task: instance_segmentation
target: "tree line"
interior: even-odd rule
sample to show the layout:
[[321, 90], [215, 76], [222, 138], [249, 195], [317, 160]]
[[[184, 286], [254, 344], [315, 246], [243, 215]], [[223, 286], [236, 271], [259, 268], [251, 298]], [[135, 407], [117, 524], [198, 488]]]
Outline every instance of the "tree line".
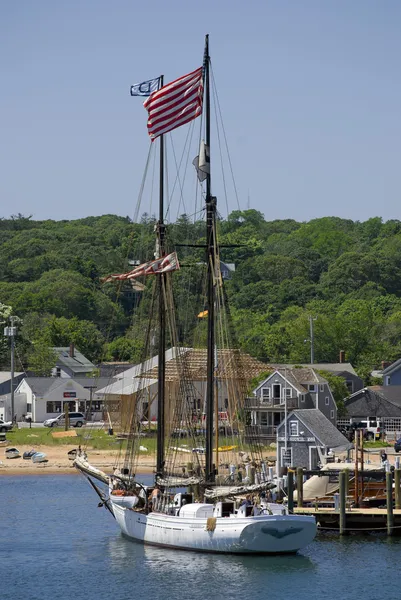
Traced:
[[[227, 218], [218, 220], [218, 234], [221, 247], [220, 260], [235, 265], [235, 271], [225, 285], [236, 335], [242, 349], [264, 362], [309, 363], [310, 351], [309, 318], [314, 317], [314, 353], [316, 362], [337, 362], [341, 350], [368, 384], [372, 369], [380, 367], [382, 361], [393, 361], [401, 356], [401, 222], [397, 220], [384, 222], [378, 217], [362, 222], [330, 217], [301, 222], [288, 219], [269, 221], [258, 210], [233, 211]], [[0, 220], [0, 302], [21, 319], [17, 343], [21, 364], [40, 374], [47, 373], [50, 359], [48, 347], [65, 346], [72, 342], [92, 361], [111, 360], [137, 361], [141, 355], [144, 329], [141, 311], [146, 314], [152, 301], [149, 283], [140, 290], [102, 283], [101, 278], [111, 273], [125, 272], [133, 264], [153, 259], [155, 217], [144, 214], [138, 224], [125, 217], [106, 215], [70, 221], [37, 221], [22, 215]], [[203, 292], [201, 273], [204, 261], [205, 224], [183, 215], [168, 226], [169, 247], [178, 251], [182, 268], [173, 280], [179, 303], [188, 308], [177, 313], [181, 341], [188, 344], [195, 334], [201, 337], [204, 326], [196, 317]], [[0, 362], [3, 368], [9, 367], [9, 353], [6, 339], [2, 338], [0, 345]]]

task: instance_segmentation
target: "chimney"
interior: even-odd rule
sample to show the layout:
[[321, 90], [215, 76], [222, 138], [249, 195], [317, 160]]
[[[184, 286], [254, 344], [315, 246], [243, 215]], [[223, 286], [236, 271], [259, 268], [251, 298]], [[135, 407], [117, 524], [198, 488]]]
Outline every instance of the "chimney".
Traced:
[[341, 350], [339, 354], [339, 362], [341, 363], [345, 363], [345, 351], [343, 350]]
[[74, 358], [74, 344], [72, 343], [71, 342], [70, 347], [69, 354], [71, 358]]
[[389, 361], [383, 361], [382, 360], [381, 365], [382, 370], [385, 370], [389, 365], [390, 367], [391, 362]]

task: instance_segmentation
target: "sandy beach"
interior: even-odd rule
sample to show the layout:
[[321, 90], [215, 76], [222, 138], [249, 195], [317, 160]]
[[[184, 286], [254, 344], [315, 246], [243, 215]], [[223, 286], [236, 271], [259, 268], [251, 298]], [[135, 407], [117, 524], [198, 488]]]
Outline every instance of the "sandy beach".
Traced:
[[[79, 474], [73, 465], [73, 461], [69, 459], [68, 452], [72, 449], [72, 445], [50, 446], [38, 446], [36, 449], [46, 454], [48, 462], [39, 464], [34, 463], [30, 460], [24, 460], [22, 457], [23, 453], [32, 449], [32, 446], [17, 445], [21, 454], [21, 458], [11, 459], [7, 459], [5, 455], [5, 447], [0, 448], [0, 475], [21, 475], [52, 474]], [[92, 465], [108, 473], [112, 472], [119, 454], [118, 451], [88, 450], [88, 456]], [[139, 463], [137, 471], [141, 473], [152, 473], [155, 468], [155, 457], [151, 455], [139, 457]]]

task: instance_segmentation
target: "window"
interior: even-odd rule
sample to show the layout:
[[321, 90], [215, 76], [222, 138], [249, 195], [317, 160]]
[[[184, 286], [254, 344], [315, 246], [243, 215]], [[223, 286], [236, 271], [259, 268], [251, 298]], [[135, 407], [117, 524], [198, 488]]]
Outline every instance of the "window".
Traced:
[[32, 405], [31, 403], [27, 403], [27, 407], [26, 410], [28, 413], [32, 412]]
[[298, 425], [299, 425], [297, 421], [290, 421], [289, 424], [289, 435], [292, 436], [297, 436], [299, 435], [298, 430]]
[[263, 426], [267, 426], [268, 422], [268, 413], [266, 412], [261, 412], [260, 415], [260, 425]]
[[386, 378], [386, 385], [390, 385], [391, 378], [392, 377], [388, 376]]
[[326, 396], [325, 399], [325, 404], [327, 407], [330, 403], [329, 397]]
[[324, 392], [324, 386], [325, 388], [324, 384], [320, 384], [320, 391], [323, 392]]
[[270, 388], [262, 388], [262, 401], [267, 402], [270, 398]]
[[59, 401], [47, 401], [46, 404], [46, 412], [49, 413], [61, 412], [61, 402]]
[[348, 391], [350, 394], [353, 393], [353, 383], [354, 382], [346, 380], [348, 381], [346, 381], [346, 386]]
[[286, 389], [285, 393], [287, 398], [291, 397], [291, 390], [292, 392], [291, 388], [286, 388]]
[[308, 388], [310, 392], [316, 392], [316, 385], [314, 384], [309, 384]]
[[305, 397], [302, 393], [300, 396], [300, 400], [303, 404], [305, 401]]
[[333, 410], [331, 410], [331, 414], [330, 418], [333, 420], [335, 417], [335, 411]]

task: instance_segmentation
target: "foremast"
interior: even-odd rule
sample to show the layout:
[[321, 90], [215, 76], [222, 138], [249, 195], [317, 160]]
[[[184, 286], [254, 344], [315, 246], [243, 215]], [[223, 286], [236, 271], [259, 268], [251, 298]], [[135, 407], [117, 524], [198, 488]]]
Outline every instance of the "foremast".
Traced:
[[216, 216], [216, 198], [211, 195], [210, 143], [210, 75], [209, 36], [206, 34], [205, 41], [204, 64], [203, 63], [204, 72], [205, 129], [206, 150], [209, 154], [209, 168], [206, 174], [206, 227], [207, 239], [206, 243], [207, 263], [207, 312], [208, 316], [207, 339], [207, 371], [206, 394], [206, 435], [205, 476], [208, 483], [215, 482], [215, 466], [213, 462], [213, 421], [215, 398], [215, 374], [214, 370], [215, 338], [215, 296], [216, 232], [215, 228]]

